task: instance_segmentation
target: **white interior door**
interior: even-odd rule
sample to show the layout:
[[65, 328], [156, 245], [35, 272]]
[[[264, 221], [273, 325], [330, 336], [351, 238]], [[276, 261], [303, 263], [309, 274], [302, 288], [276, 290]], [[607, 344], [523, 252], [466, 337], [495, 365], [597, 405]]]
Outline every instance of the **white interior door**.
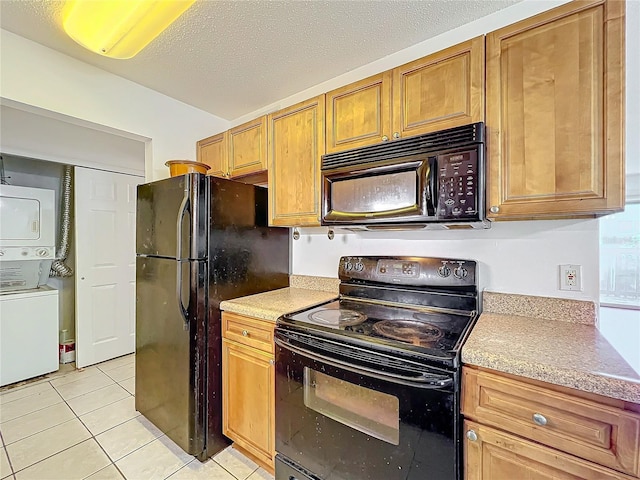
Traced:
[[142, 177], [79, 167], [75, 167], [74, 190], [75, 215], [76, 277], [76, 366], [80, 368], [133, 352], [135, 347], [135, 230], [136, 186], [144, 181]]

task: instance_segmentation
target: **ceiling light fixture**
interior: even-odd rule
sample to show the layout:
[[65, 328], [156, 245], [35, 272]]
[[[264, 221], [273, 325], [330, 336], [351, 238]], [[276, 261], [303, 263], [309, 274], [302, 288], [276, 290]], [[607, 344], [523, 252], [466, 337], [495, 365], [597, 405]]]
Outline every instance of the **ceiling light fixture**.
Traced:
[[63, 26], [67, 34], [75, 41], [89, 50], [111, 58], [126, 59], [133, 57], [155, 38], [193, 4], [196, 0], [68, 0], [65, 6]]

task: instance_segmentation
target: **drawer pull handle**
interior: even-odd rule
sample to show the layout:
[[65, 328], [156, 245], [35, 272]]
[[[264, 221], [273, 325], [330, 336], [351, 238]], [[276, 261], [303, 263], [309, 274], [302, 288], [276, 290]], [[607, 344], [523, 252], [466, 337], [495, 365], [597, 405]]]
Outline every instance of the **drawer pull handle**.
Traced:
[[546, 417], [541, 414], [537, 413], [534, 413], [533, 415], [533, 419], [534, 423], [541, 426], [545, 426], [547, 424], [547, 420]]
[[473, 430], [468, 430], [466, 434], [466, 437], [471, 441], [477, 441], [478, 437], [475, 431]]
[[249, 336], [249, 332], [247, 330], [243, 330], [242, 333], [243, 336], [245, 337]]

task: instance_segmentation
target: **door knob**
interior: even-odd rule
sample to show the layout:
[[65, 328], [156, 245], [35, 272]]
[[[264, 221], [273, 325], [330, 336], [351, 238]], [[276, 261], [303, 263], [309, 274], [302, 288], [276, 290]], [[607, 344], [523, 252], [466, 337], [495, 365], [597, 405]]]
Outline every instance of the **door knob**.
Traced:
[[490, 208], [490, 212], [495, 214], [499, 212], [499, 207], [497, 206], [491, 206]]
[[249, 333], [247, 330], [243, 330], [242, 333], [243, 336], [246, 337], [250, 334]]
[[393, 134], [393, 138], [396, 139], [400, 138], [400, 136], [399, 132], [394, 132]]
[[471, 441], [477, 441], [478, 437], [475, 431], [473, 430], [468, 430], [466, 434], [466, 437]]
[[381, 138], [382, 141], [385, 142], [389, 140], [389, 137], [387, 135], [383, 135]]

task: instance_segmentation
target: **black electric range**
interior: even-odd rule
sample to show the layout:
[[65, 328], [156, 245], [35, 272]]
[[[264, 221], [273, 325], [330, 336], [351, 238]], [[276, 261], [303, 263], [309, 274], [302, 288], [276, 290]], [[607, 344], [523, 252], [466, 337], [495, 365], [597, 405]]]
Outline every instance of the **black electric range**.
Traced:
[[[459, 391], [460, 387], [460, 350], [477, 317], [479, 302], [476, 262], [468, 260], [416, 257], [341, 257], [339, 266], [340, 299], [278, 318], [276, 329], [276, 480], [304, 479], [341, 480], [407, 480], [418, 478], [441, 480], [460, 480], [461, 473]], [[342, 458], [340, 451], [346, 448], [351, 452], [348, 458]]]

